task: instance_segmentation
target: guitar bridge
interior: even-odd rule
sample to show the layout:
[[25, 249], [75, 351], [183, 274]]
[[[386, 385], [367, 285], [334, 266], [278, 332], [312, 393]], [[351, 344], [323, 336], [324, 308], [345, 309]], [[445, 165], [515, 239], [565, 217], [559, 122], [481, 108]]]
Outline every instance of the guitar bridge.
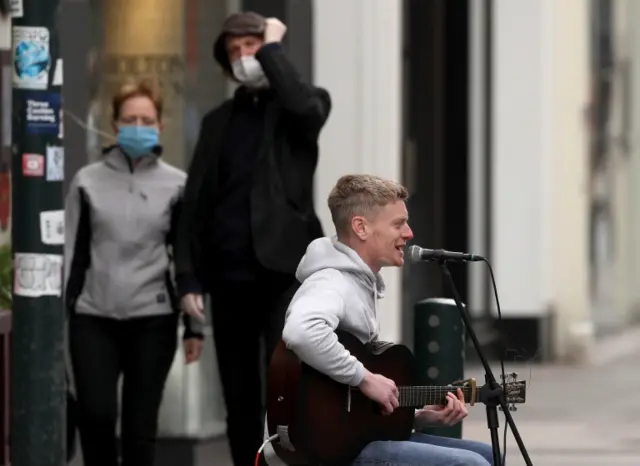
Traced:
[[351, 397], [352, 387], [350, 386], [348, 386], [347, 397], [347, 404], [346, 408], [347, 412], [350, 412], [351, 410]]

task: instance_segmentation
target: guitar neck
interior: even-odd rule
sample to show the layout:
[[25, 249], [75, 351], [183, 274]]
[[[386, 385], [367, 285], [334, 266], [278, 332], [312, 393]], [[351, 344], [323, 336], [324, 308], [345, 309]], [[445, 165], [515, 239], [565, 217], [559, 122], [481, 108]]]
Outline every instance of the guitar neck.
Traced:
[[451, 392], [455, 394], [460, 387], [467, 402], [472, 401], [472, 397], [475, 397], [475, 393], [472, 393], [472, 387], [466, 386], [462, 387], [448, 386], [399, 386], [399, 405], [402, 407], [408, 407], [421, 408], [426, 405], [435, 405], [444, 404], [447, 393]]

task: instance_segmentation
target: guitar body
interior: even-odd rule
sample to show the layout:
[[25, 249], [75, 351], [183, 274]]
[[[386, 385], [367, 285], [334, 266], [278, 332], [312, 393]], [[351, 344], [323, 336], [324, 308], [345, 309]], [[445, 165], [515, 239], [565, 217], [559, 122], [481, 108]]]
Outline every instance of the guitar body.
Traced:
[[[338, 466], [350, 464], [368, 443], [378, 440], [407, 440], [412, 433], [415, 411], [414, 407], [398, 408], [391, 415], [383, 416], [378, 405], [367, 398], [356, 389], [336, 382], [301, 362], [281, 341], [272, 356], [269, 369], [267, 407], [268, 435], [279, 434], [273, 445], [277, 455], [288, 465], [295, 466], [308, 464]], [[397, 385], [412, 385], [414, 372], [413, 355], [406, 346], [380, 342], [376, 346], [364, 345], [349, 333], [337, 332], [341, 343], [372, 372], [381, 374], [395, 381]]]

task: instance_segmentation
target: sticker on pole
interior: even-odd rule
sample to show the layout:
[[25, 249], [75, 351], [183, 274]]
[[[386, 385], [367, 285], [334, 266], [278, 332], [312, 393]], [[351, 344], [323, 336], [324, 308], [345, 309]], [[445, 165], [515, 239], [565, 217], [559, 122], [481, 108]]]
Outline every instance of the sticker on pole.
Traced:
[[58, 210], [54, 211], [46, 211], [40, 212], [40, 222], [41, 240], [43, 244], [52, 245], [60, 245], [64, 244], [64, 210]]
[[27, 134], [45, 134], [57, 136], [59, 134], [59, 130], [61, 107], [61, 98], [59, 93], [45, 92], [35, 93], [37, 92], [26, 92], [25, 120], [25, 125]]
[[50, 37], [49, 30], [44, 27], [36, 27], [14, 26], [12, 30], [14, 48], [13, 53], [13, 82], [14, 88], [21, 89], [26, 89], [43, 90], [48, 89], [50, 61]]
[[59, 58], [56, 61], [55, 69], [52, 81], [52, 85], [55, 86], [62, 86], [63, 82], [63, 59]]
[[39, 154], [26, 154], [26, 153], [22, 155], [22, 172], [23, 176], [36, 177], [42, 177], [44, 174], [44, 156]]
[[62, 284], [63, 255], [57, 255], [38, 254], [30, 253], [16, 253], [14, 260], [14, 293], [19, 296], [35, 298], [45, 296], [61, 296]]
[[64, 181], [64, 148], [60, 146], [48, 146], [46, 152], [46, 181]]
[[23, 0], [10, 0], [10, 11], [11, 17], [16, 18], [20, 18], [24, 16]]

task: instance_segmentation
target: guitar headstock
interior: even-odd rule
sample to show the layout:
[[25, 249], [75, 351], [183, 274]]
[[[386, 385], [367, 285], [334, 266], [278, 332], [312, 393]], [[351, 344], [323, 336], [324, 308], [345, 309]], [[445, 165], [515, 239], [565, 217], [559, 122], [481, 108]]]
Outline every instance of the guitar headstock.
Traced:
[[510, 411], [516, 411], [517, 409], [516, 404], [524, 404], [526, 401], [526, 395], [527, 383], [523, 380], [517, 380], [517, 373], [513, 373], [504, 375], [501, 374], [502, 384], [504, 387], [504, 395], [505, 401], [508, 406]]
[[[504, 389], [504, 396], [505, 402], [508, 406], [510, 411], [517, 411], [516, 404], [524, 404], [526, 401], [526, 395], [527, 383], [523, 380], [517, 380], [517, 373], [512, 373], [500, 378], [504, 381], [500, 384]], [[474, 406], [478, 402], [482, 402], [482, 393], [487, 387], [478, 387], [474, 378], [456, 381], [448, 386], [462, 389], [466, 399], [470, 406]]]

